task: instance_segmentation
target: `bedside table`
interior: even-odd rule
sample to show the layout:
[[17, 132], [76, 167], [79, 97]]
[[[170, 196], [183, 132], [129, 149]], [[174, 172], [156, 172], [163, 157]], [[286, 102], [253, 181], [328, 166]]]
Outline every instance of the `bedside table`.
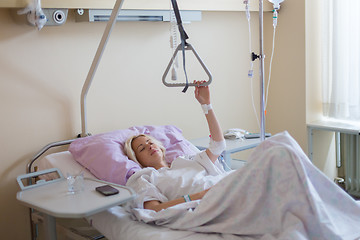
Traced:
[[[44, 217], [45, 239], [52, 240], [56, 240], [56, 222], [55, 217], [64, 218], [80, 218], [87, 217], [110, 208], [124, 203], [134, 198], [135, 194], [132, 189], [119, 185], [102, 181], [96, 179], [84, 178], [84, 190], [74, 194], [67, 192], [67, 180], [61, 176], [61, 178], [54, 181], [49, 181], [49, 183], [45, 183], [32, 185], [27, 188], [21, 188], [23, 190], [17, 193], [17, 200], [27, 207], [32, 208], [44, 213]], [[120, 193], [110, 196], [104, 196], [95, 190], [95, 187], [108, 184], [118, 189]]]

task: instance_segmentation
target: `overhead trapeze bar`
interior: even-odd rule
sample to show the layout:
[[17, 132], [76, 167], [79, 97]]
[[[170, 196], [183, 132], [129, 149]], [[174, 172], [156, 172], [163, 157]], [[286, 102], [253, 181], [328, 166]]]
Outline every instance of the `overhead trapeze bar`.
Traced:
[[[177, 87], [194, 86], [198, 86], [198, 84], [190, 83], [181, 83], [167, 82], [166, 79], [171, 67], [173, 64], [179, 51], [183, 51], [181, 50], [183, 49], [181, 44], [179, 44], [174, 53], [164, 73], [162, 79], [164, 85], [168, 87]], [[204, 70], [208, 77], [207, 81], [201, 84], [201, 86], [205, 86], [209, 85], [212, 81], [212, 76], [210, 72], [196, 51], [192, 46], [191, 44], [187, 43], [186, 42], [184, 50], [187, 51], [192, 51], [192, 52], [195, 56]]]
[[[209, 78], [208, 80], [201, 84], [199, 85], [201, 86], [205, 86], [209, 85], [212, 81], [212, 75], [191, 44], [190, 44], [185, 41], [189, 38], [185, 31], [183, 27], [179, 9], [176, 0], [171, 0], [175, 16], [176, 16], [177, 23], [181, 39], [181, 45], [180, 43], [174, 52], [174, 53], [163, 75], [162, 80], [164, 85], [168, 87], [184, 87], [183, 92], [186, 92], [188, 87], [191, 86], [198, 86], [198, 84], [190, 83], [189, 83], [186, 70], [185, 59], [185, 52], [188, 51], [192, 51], [196, 58], [199, 62], [202, 67]], [[166, 82], [166, 78], [172, 65], [173, 65], [175, 59], [177, 55], [180, 50], [182, 51], [183, 59], [183, 69], [185, 74], [186, 82], [184, 83], [172, 83]]]

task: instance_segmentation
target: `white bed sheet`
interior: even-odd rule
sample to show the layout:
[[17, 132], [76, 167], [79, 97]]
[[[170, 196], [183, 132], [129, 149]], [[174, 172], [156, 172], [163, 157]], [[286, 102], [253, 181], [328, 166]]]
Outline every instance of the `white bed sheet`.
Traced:
[[[176, 240], [180, 239], [185, 240], [196, 240], [200, 239], [215, 240], [251, 240], [255, 239], [246, 237], [227, 234], [209, 233], [197, 233], [189, 231], [172, 230], [168, 228], [148, 224], [131, 219], [129, 214], [122, 207], [117, 206], [87, 218], [88, 222], [95, 228], [110, 240], [124, 240], [128, 239], [135, 240], [144, 240], [142, 239], [151, 240]], [[38, 165], [41, 170], [57, 167], [63, 174], [76, 172], [83, 171], [85, 176], [95, 178], [90, 172], [85, 169], [74, 160], [70, 152], [67, 151], [63, 152], [51, 154], [38, 161]]]
[[122, 207], [114, 207], [112, 208], [88, 218], [88, 220], [94, 227], [100, 231], [110, 240], [121, 240], [125, 239], [138, 240], [181, 240], [231, 240], [247, 240], [248, 238], [229, 234], [207, 233], [199, 233], [188, 231], [174, 230], [164, 227], [152, 225], [130, 219], [130, 217]]
[[[200, 239], [215, 240], [246, 240], [247, 238], [230, 235], [213, 233], [198, 233], [187, 231], [172, 230], [168, 228], [164, 227], [147, 224], [131, 219], [129, 214], [125, 212], [124, 208], [117, 206], [87, 218], [88, 222], [95, 228], [110, 240], [124, 240], [128, 239], [135, 240], [179, 240], [177, 239], [186, 240], [196, 240]], [[39, 159], [36, 165], [39, 167], [39, 170], [43, 170], [51, 168], [57, 168], [62, 172], [65, 177], [67, 173], [73, 174], [82, 171], [85, 177], [96, 178], [91, 173], [76, 162], [69, 151], [62, 152], [50, 154], [41, 159]]]

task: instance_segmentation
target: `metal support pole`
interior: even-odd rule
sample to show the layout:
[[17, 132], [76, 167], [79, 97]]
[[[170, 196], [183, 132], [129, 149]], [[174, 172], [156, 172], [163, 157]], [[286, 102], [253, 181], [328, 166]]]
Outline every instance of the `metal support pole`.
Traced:
[[88, 135], [87, 129], [87, 125], [86, 102], [86, 97], [91, 84], [98, 66], [110, 35], [117, 18], [121, 9], [124, 0], [117, 0], [112, 11], [109, 22], [108, 22], [100, 43], [88, 74], [85, 82], [82, 89], [81, 98], [81, 114], [82, 128], [82, 132], [81, 136], [84, 137]]
[[44, 235], [46, 240], [55, 240], [57, 239], [56, 228], [56, 222], [55, 217], [51, 216], [47, 214], [44, 214], [44, 220], [43, 218], [44, 224]]
[[264, 36], [263, 33], [263, 0], [259, 0], [259, 16], [260, 44], [260, 55], [259, 53], [260, 59], [260, 109], [260, 117], [261, 121], [260, 132], [260, 137], [261, 141], [265, 141], [265, 90], [264, 85], [265, 87], [264, 68], [264, 61], [265, 59], [263, 41]]
[[311, 162], [312, 160], [313, 162], [313, 128], [309, 126], [307, 127], [308, 131], [308, 156]]
[[341, 132], [337, 131], [335, 133], [335, 138], [336, 154], [336, 165], [339, 169], [340, 168], [342, 164], [341, 159], [341, 149], [340, 145], [341, 147], [340, 133]]

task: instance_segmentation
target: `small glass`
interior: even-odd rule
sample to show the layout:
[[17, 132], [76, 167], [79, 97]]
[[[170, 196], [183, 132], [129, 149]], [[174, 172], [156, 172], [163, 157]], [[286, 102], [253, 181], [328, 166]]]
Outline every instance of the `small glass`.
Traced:
[[84, 190], [84, 175], [85, 174], [81, 173], [74, 175], [67, 173], [67, 187], [68, 193], [73, 194], [80, 192]]

